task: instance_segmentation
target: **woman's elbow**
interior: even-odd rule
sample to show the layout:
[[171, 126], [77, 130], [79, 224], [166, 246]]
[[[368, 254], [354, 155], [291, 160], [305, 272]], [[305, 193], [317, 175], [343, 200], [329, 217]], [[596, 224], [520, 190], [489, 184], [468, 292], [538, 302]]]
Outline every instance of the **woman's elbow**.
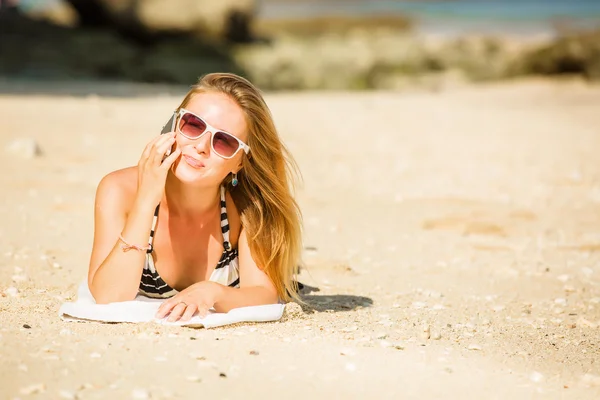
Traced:
[[90, 292], [96, 304], [108, 304], [117, 302], [130, 301], [135, 299], [137, 293], [111, 293], [108, 289], [100, 290], [99, 288], [95, 288], [93, 285], [89, 285]]

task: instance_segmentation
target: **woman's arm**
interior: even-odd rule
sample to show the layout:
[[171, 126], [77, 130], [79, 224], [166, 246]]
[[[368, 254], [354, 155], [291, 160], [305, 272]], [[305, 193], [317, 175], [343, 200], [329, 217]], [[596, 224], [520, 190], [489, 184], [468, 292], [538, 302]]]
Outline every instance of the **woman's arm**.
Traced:
[[234, 288], [223, 286], [217, 295], [214, 307], [217, 312], [227, 312], [234, 308], [249, 306], [269, 304], [274, 304], [278, 302], [277, 292], [274, 285], [264, 271], [258, 267], [251, 254], [245, 231], [242, 227], [238, 241], [239, 272], [240, 276], [240, 288]]
[[96, 193], [94, 243], [89, 267], [88, 286], [97, 303], [105, 303], [132, 300], [137, 294], [146, 255], [145, 250], [135, 249], [124, 249], [119, 239], [121, 235], [128, 244], [143, 247], [147, 246], [152, 223], [152, 216], [164, 193], [166, 177], [171, 166], [181, 153], [178, 147], [165, 159], [166, 153], [175, 142], [175, 133], [160, 134], [146, 145], [137, 167], [116, 171], [106, 176], [100, 183]]
[[127, 187], [128, 174], [136, 175], [136, 171], [126, 170], [120, 170], [105, 176], [101, 181], [97, 189], [95, 204], [95, 218], [94, 238], [88, 274], [88, 282], [89, 288], [97, 303], [103, 304], [113, 302], [132, 300], [136, 296], [145, 260], [145, 251], [134, 250], [124, 251], [118, 236], [122, 234], [128, 243], [147, 247], [151, 227], [154, 208], [151, 203], [131, 199], [136, 196]]

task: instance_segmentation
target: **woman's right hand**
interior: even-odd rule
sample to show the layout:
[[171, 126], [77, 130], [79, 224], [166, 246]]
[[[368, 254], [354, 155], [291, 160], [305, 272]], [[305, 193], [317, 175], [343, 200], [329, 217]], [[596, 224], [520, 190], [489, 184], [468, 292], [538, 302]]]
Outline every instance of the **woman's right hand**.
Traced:
[[181, 152], [178, 147], [167, 157], [163, 160], [168, 150], [171, 149], [175, 141], [175, 131], [170, 133], [162, 134], [148, 143], [138, 163], [138, 187], [137, 200], [155, 207], [159, 204], [164, 193], [166, 178], [169, 170], [174, 162], [179, 156]]

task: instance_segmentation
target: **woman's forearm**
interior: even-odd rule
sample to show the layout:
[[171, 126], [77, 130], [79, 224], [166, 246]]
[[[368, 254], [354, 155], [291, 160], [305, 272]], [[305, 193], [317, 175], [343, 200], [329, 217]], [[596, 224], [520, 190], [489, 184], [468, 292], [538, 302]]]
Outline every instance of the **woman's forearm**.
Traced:
[[[146, 251], [133, 249], [125, 251], [122, 247], [124, 243], [117, 239], [111, 251], [95, 272], [90, 281], [89, 288], [97, 303], [102, 304], [113, 302], [132, 300], [137, 294], [145, 261]], [[147, 247], [152, 223], [152, 216], [155, 208], [150, 204], [136, 201], [127, 218], [122, 234], [127, 243]]]
[[267, 288], [260, 286], [237, 288], [233, 288], [220, 285], [221, 287], [220, 292], [214, 307], [217, 312], [227, 312], [232, 309], [241, 307], [274, 304], [278, 303], [278, 297], [275, 292]]

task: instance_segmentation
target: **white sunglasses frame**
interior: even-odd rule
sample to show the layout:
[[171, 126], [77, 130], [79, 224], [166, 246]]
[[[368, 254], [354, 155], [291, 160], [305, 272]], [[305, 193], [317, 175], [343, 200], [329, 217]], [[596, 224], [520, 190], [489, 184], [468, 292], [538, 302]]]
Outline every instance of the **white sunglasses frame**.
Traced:
[[[186, 109], [182, 108], [175, 114], [177, 115], [175, 127], [176, 131], [180, 134], [186, 138], [190, 140], [195, 140], [199, 139], [207, 133], [205, 132], [211, 132], [211, 137], [210, 141], [211, 149], [216, 155], [225, 159], [230, 159], [234, 157], [238, 153], [240, 149], [243, 149], [246, 154], [249, 154], [250, 150], [250, 146], [245, 143], [234, 135], [228, 132], [221, 129], [217, 129], [206, 122], [203, 118], [192, 112]], [[214, 136], [216, 132], [221, 132], [226, 134], [232, 137], [237, 141], [239, 145], [237, 150], [232, 155], [228, 157], [224, 156], [216, 151], [213, 146], [213, 142]], [[181, 119], [187, 112], [204, 122], [206, 126], [205, 131], [199, 136], [195, 138], [185, 135], [180, 128]]]

